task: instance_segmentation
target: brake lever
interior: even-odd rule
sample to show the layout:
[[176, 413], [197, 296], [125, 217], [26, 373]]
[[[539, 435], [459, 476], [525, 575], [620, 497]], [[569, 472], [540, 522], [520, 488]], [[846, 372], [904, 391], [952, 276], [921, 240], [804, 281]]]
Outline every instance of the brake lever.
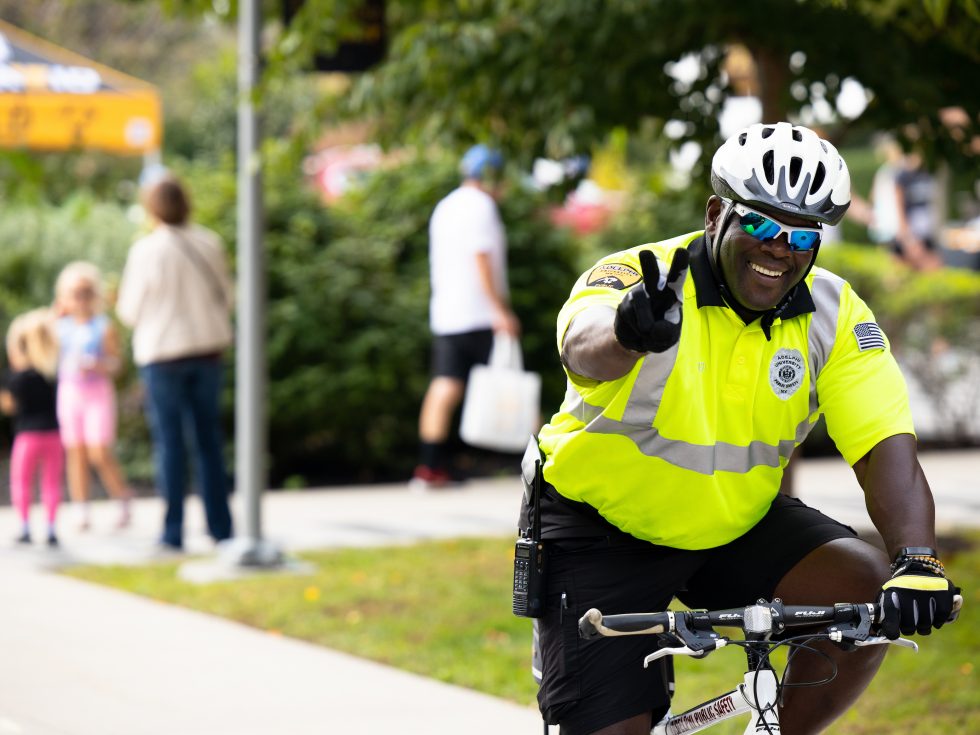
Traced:
[[908, 639], [900, 638], [893, 640], [883, 636], [875, 636], [862, 640], [849, 642], [856, 647], [862, 647], [878, 645], [885, 645], [889, 644], [909, 648], [917, 653], [919, 649], [918, 645], [913, 641]]
[[674, 617], [674, 624], [670, 634], [674, 639], [684, 645], [662, 647], [647, 656], [644, 660], [644, 668], [650, 663], [666, 656], [682, 655], [700, 658], [712, 651], [725, 646], [728, 641], [713, 631], [703, 632], [688, 626], [684, 614], [679, 614]]
[[709, 652], [723, 647], [728, 643], [727, 639], [721, 638], [713, 642], [713, 646], [697, 649], [692, 649], [687, 646], [661, 648], [645, 657], [643, 661], [644, 668], [646, 668], [653, 662], [667, 656], [676, 656], [681, 655], [699, 658], [706, 656]]

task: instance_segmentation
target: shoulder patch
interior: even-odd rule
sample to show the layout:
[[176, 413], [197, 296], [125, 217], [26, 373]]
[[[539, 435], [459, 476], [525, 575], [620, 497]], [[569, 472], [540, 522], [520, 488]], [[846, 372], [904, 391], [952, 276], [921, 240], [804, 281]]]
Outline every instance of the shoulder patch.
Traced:
[[853, 330], [857, 343], [859, 351], [864, 351], [872, 349], [885, 349], [886, 346], [883, 334], [878, 326], [875, 322], [863, 322], [854, 326]]
[[620, 263], [610, 263], [598, 266], [591, 271], [587, 279], [587, 286], [605, 287], [620, 290], [633, 286], [641, 279], [640, 273], [631, 267]]

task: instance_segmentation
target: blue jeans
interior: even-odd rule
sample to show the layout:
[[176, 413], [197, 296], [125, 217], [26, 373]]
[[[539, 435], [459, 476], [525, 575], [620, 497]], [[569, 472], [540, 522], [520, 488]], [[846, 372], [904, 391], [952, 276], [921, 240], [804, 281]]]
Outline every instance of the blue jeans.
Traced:
[[162, 542], [175, 547], [182, 547], [184, 504], [187, 482], [187, 470], [185, 430], [189, 432], [194, 445], [199, 491], [203, 501], [209, 533], [214, 540], [219, 541], [232, 537], [232, 523], [228, 499], [229, 489], [223, 456], [223, 443], [220, 419], [220, 397], [223, 369], [220, 359], [213, 357], [201, 357], [149, 364], [140, 369], [147, 391], [147, 412], [153, 438], [158, 489], [167, 502]]

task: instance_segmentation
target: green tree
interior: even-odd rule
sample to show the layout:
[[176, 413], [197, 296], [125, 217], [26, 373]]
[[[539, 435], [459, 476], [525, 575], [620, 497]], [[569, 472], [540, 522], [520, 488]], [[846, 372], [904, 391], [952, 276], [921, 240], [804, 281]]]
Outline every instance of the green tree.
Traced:
[[[387, 0], [387, 22], [391, 41], [387, 62], [359, 78], [347, 100], [351, 114], [371, 116], [385, 141], [459, 144], [476, 139], [490, 139], [527, 158], [544, 153], [559, 156], [590, 149], [618, 125], [634, 130], [645, 117], [686, 122], [683, 137], [710, 147], [717, 135], [717, 114], [732, 90], [723, 66], [726, 54], [734, 43], [748, 48], [758, 69], [758, 91], [766, 120], [782, 119], [825, 101], [833, 106], [844, 79], [855, 78], [874, 95], [861, 118], [830, 133], [842, 137], [855, 122], [905, 135], [914, 124], [920, 137], [953, 164], [972, 159], [974, 140], [980, 133], [980, 87], [974, 83], [980, 57], [980, 3], [976, 0], [744, 0], [738, 4], [704, 0], [569, 0], [547, 4], [532, 0]], [[356, 33], [355, 16], [360, 0], [304, 0], [300, 11], [268, 48], [267, 77], [290, 75], [305, 67], [316, 51], [329, 52], [342, 39]], [[237, 0], [158, 0], [169, 12], [234, 19]], [[677, 80], [670, 72], [672, 63], [693, 56], [700, 67], [694, 80]], [[940, 110], [953, 104], [965, 110], [967, 123], [952, 129], [940, 120]], [[262, 2], [268, 20], [282, 19], [281, 2]]]
[[[939, 27], [926, 10], [931, 2], [826, 2], [818, 0], [746, 0], [738, 4], [699, 0], [623, 0], [540, 3], [533, 0], [477, 0], [423, 8], [395, 36], [387, 63], [358, 81], [351, 99], [355, 110], [374, 115], [389, 139], [443, 140], [496, 139], [515, 151], [561, 155], [588, 149], [618, 124], [633, 128], [646, 116], [687, 122], [685, 137], [705, 144], [716, 136], [716, 117], [731, 89], [723, 64], [727, 49], [737, 42], [748, 49], [757, 65], [764, 120], [783, 119], [822, 99], [833, 105], [845, 78], [854, 77], [874, 94], [861, 120], [876, 128], [899, 130], [911, 122], [941, 144], [947, 157], [962, 149], [977, 131], [980, 91], [976, 82], [980, 27], [969, 1], [948, 8]], [[938, 122], [941, 107], [960, 104], [969, 115], [969, 129], [952, 134]], [[692, 54], [700, 66], [696, 80], [678, 80], [671, 74], [672, 64]]]

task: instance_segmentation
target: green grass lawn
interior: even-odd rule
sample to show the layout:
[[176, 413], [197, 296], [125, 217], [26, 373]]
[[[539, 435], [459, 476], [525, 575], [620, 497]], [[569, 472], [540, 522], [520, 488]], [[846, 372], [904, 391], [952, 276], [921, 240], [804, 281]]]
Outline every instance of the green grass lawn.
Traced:
[[[249, 579], [198, 586], [177, 580], [175, 564], [140, 567], [88, 567], [69, 570], [71, 576], [232, 619], [278, 635], [291, 636], [526, 704], [534, 702], [536, 688], [529, 671], [531, 621], [511, 615], [512, 540], [479, 539], [429, 543], [409, 547], [345, 550], [302, 554], [317, 570], [309, 576], [259, 575]], [[928, 731], [980, 733], [980, 533], [965, 534], [966, 548], [948, 559], [949, 574], [965, 591], [966, 605], [958, 623], [920, 641], [920, 653], [895, 648], [860, 703], [831, 729], [832, 733], [903, 735]], [[707, 663], [678, 659], [678, 693], [674, 703], [676, 712], [740, 681], [745, 657], [734, 647], [713, 654]], [[745, 728], [741, 719], [711, 732], [738, 734]]]

